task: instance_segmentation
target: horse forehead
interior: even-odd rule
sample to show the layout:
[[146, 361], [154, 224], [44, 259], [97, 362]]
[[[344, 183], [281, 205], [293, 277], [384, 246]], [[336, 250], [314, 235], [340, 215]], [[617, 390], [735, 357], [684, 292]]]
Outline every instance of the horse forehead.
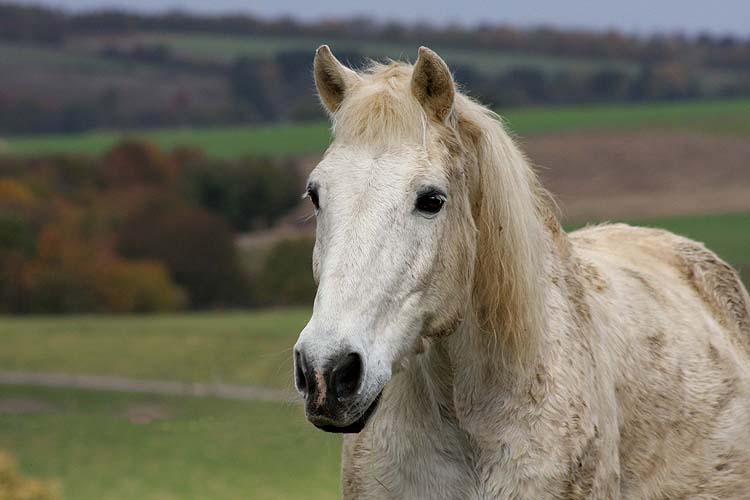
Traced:
[[436, 168], [429, 162], [426, 155], [416, 146], [404, 145], [396, 148], [342, 147], [329, 153], [319, 167], [321, 175], [336, 188], [348, 188], [356, 191], [377, 188], [382, 190], [392, 188], [401, 189], [405, 185], [430, 175], [434, 177], [439, 173], [432, 171]]

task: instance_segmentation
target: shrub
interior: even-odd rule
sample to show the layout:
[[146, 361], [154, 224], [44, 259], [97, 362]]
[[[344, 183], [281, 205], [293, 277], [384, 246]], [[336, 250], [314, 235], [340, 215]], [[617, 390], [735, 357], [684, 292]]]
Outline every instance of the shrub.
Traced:
[[138, 186], [163, 186], [171, 184], [177, 176], [177, 165], [170, 156], [166, 155], [155, 145], [145, 141], [127, 140], [115, 146], [102, 158], [101, 174], [103, 183], [109, 188], [120, 189]]
[[199, 161], [187, 167], [183, 173], [183, 184], [186, 195], [195, 204], [220, 216], [230, 223], [235, 230], [242, 231], [269, 227], [281, 216], [287, 213], [300, 202], [300, 197], [303, 190], [303, 182], [299, 167], [294, 161], [288, 160], [258, 159], [246, 158], [235, 162]]
[[10, 455], [4, 452], [0, 452], [0, 499], [5, 500], [55, 500], [60, 498], [59, 489], [59, 484], [52, 482], [47, 482], [32, 478], [24, 477], [19, 473], [17, 463]]
[[26, 207], [34, 203], [34, 195], [26, 186], [15, 180], [9, 179], [0, 179], [0, 202], [3, 206]]
[[179, 309], [185, 301], [184, 292], [172, 282], [165, 267], [157, 262], [124, 260], [112, 257], [101, 257], [95, 261], [68, 261], [55, 265], [37, 260], [26, 265], [25, 272], [19, 277], [27, 283], [18, 283], [12, 288], [16, 290], [14, 309], [18, 312], [68, 313], [79, 312], [112, 312], [116, 313], [169, 311]]
[[102, 311], [119, 313], [130, 312], [159, 312], [177, 310], [186, 302], [185, 292], [173, 283], [165, 266], [158, 262], [150, 261], [129, 261], [117, 259], [108, 259], [99, 263], [94, 271], [92, 286], [95, 292], [97, 305]]
[[165, 265], [174, 281], [188, 292], [190, 305], [194, 307], [206, 307], [242, 304], [245, 300], [245, 294], [243, 277], [238, 265], [233, 235], [229, 227], [221, 220], [204, 211], [190, 208], [181, 204], [155, 201], [139, 213], [127, 218], [119, 229], [117, 247], [120, 254], [128, 258], [158, 260]]
[[21, 312], [27, 310], [30, 293], [30, 286], [28, 276], [27, 262], [25, 258], [16, 252], [5, 252], [0, 255], [0, 312], [6, 313], [13, 312]]
[[311, 259], [314, 240], [308, 237], [297, 237], [280, 240], [271, 246], [258, 273], [250, 277], [251, 295], [254, 305], [310, 305], [315, 297], [316, 287], [312, 276], [311, 265]]
[[33, 231], [30, 221], [21, 214], [13, 211], [7, 212], [0, 210], [0, 255], [5, 252], [10, 251], [18, 251], [28, 253], [33, 247]]
[[12, 267], [6, 267], [0, 275], [2, 282], [0, 288], [13, 309], [20, 312], [145, 312], [173, 310], [184, 304], [184, 292], [170, 280], [168, 271], [161, 263], [141, 260], [125, 260], [112, 254], [110, 250], [95, 238], [87, 238], [77, 224], [56, 222], [43, 228], [37, 237], [35, 257], [29, 261], [16, 262]]
[[27, 286], [17, 297], [17, 302], [13, 304], [14, 312], [33, 313], [58, 313], [87, 312], [95, 310], [96, 305], [93, 295], [85, 286], [85, 280], [80, 273], [68, 268], [54, 267], [46, 265], [38, 261], [34, 261], [26, 264], [26, 282]]

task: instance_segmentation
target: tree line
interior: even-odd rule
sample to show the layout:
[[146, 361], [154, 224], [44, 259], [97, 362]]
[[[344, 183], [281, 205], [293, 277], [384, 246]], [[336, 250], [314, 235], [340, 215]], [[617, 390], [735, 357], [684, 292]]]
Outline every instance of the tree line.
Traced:
[[[102, 57], [124, 60], [148, 61], [166, 72], [180, 72], [182, 83], [170, 99], [154, 101], [140, 112], [135, 112], [132, 102], [139, 97], [133, 90], [121, 90], [102, 74], [102, 86], [85, 97], [66, 100], [63, 93], [42, 92], [37, 95], [27, 95], [18, 99], [0, 95], [0, 133], [13, 134], [66, 133], [102, 128], [134, 129], [191, 125], [195, 126], [318, 120], [325, 119], [315, 94], [311, 74], [311, 54], [306, 51], [285, 51], [262, 57], [240, 56], [223, 65], [206, 68], [193, 61], [186, 61], [164, 46], [140, 46], [129, 51], [108, 49], [102, 51]], [[589, 71], [565, 68], [552, 69], [520, 64], [494, 74], [480, 71], [474, 66], [460, 63], [452, 65], [457, 83], [472, 96], [493, 107], [559, 104], [581, 104], [605, 102], [639, 102], [710, 98], [750, 97], [750, 75], [707, 83], [694, 68], [679, 61], [666, 61], [640, 65], [634, 69], [606, 66]], [[228, 93], [226, 97], [207, 95], [191, 85], [191, 73], [200, 77], [207, 72], [225, 81]], [[342, 50], [340, 57], [356, 67], [365, 67], [369, 62], [362, 54]]]
[[206, 158], [197, 151], [181, 149], [166, 153], [148, 142], [124, 141], [99, 158], [74, 155], [0, 158], [0, 311], [14, 313], [134, 312], [262, 305], [273, 303], [299, 303], [315, 293], [309, 270], [310, 242], [306, 238], [285, 240], [252, 255], [243, 257], [235, 243], [236, 232], [269, 227], [299, 203], [304, 184], [298, 165], [288, 161], [253, 158], [224, 161]]
[[[312, 49], [274, 50], [256, 56], [240, 52], [216, 58], [201, 57], [158, 39], [138, 38], [145, 33], [215, 34], [224, 35], [299, 37], [312, 43], [313, 39], [386, 41], [411, 46], [426, 44], [457, 49], [493, 50], [501, 57], [506, 50], [531, 56], [491, 71], [476, 62], [449, 61], [459, 84], [473, 96], [494, 107], [605, 102], [640, 102], [685, 99], [750, 97], [750, 41], [734, 37], [666, 35], [636, 37], [614, 32], [565, 31], [549, 28], [519, 29], [507, 26], [450, 27], [440, 28], [418, 24], [378, 23], [365, 19], [303, 23], [291, 19], [263, 20], [249, 16], [213, 17], [173, 13], [146, 15], [114, 11], [70, 13], [50, 8], [0, 4], [0, 38], [11, 48], [25, 44], [52, 50], [61, 61], [83, 55], [91, 59], [82, 71], [82, 63], [71, 63], [71, 69], [60, 71], [32, 51], [20, 61], [0, 61], [0, 134], [66, 133], [101, 128], [134, 129], [160, 127], [312, 120], [325, 118], [315, 96], [311, 75]], [[369, 63], [363, 54], [353, 49], [336, 52], [339, 58], [360, 69]], [[585, 64], [565, 64], [563, 60], [547, 66], [533, 54], [552, 58], [569, 57], [584, 58]], [[30, 80], [12, 79], [21, 63]], [[86, 36], [86, 43], [63, 43], [76, 36]], [[73, 91], [84, 84], [89, 91], [82, 93]], [[134, 35], [127, 44], [120, 35]]]
[[0, 6], [0, 38], [26, 41], [60, 42], [68, 36], [86, 34], [123, 34], [150, 31], [168, 31], [225, 34], [323, 37], [330, 39], [349, 38], [485, 49], [506, 50], [555, 55], [616, 58], [643, 61], [652, 61], [688, 57], [721, 67], [748, 67], [750, 63], [750, 38], [704, 33], [693, 36], [677, 33], [642, 36], [629, 35], [614, 30], [596, 31], [561, 29], [545, 26], [522, 28], [501, 24], [484, 24], [472, 27], [457, 26], [438, 27], [425, 23], [378, 22], [365, 17], [307, 22], [302, 22], [289, 17], [269, 20], [247, 14], [206, 16], [177, 11], [151, 15], [105, 9], [87, 12], [70, 13], [57, 9], [8, 3]]

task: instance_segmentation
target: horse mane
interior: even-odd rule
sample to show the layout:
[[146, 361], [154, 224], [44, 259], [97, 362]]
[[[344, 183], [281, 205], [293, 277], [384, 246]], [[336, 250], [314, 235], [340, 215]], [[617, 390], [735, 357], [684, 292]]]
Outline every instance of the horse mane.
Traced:
[[482, 337], [500, 345], [504, 361], [524, 366], [534, 352], [545, 325], [545, 278], [549, 264], [546, 260], [551, 245], [550, 232], [561, 235], [552, 198], [541, 186], [531, 166], [507, 132], [499, 116], [460, 92], [456, 93], [453, 109], [445, 124], [430, 121], [419, 103], [410, 92], [412, 64], [392, 61], [387, 64], [372, 63], [359, 74], [361, 78], [350, 91], [338, 110], [332, 114], [333, 133], [336, 138], [370, 145], [403, 143], [407, 141], [428, 145], [428, 141], [435, 138], [447, 145], [453, 160], [465, 172], [472, 186], [473, 211], [478, 234], [472, 300], [474, 323], [483, 333]]
[[550, 242], [548, 227], [559, 229], [553, 199], [542, 187], [529, 163], [506, 131], [499, 116], [462, 94], [457, 94], [454, 110], [456, 117], [455, 131], [459, 134], [477, 172], [478, 182], [473, 202], [478, 206], [475, 216], [478, 232], [474, 291], [475, 323], [493, 339], [500, 340], [504, 361], [524, 367], [536, 351], [539, 339], [545, 327], [545, 277], [547, 273]]

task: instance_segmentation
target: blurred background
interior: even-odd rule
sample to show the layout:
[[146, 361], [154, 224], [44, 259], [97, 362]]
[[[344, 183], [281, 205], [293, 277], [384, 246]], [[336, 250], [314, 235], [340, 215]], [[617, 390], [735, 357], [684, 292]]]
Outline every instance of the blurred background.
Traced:
[[329, 127], [314, 94], [310, 70], [315, 47], [327, 42], [342, 61], [361, 68], [369, 58], [415, 60], [417, 47], [428, 44], [445, 58], [462, 88], [500, 113], [558, 199], [567, 228], [607, 219], [663, 227], [705, 242], [750, 278], [750, 3], [729, 0], [708, 10], [704, 2], [642, 2], [532, 1], [490, 9], [481, 2], [378, 2], [377, 8], [343, 2], [156, 1], [52, 0], [46, 3], [0, 2], [0, 499], [325, 499], [338, 497], [340, 439], [308, 426], [292, 392], [291, 348], [310, 311], [314, 290], [310, 268], [314, 223], [307, 201], [301, 200], [306, 176], [329, 143]]

